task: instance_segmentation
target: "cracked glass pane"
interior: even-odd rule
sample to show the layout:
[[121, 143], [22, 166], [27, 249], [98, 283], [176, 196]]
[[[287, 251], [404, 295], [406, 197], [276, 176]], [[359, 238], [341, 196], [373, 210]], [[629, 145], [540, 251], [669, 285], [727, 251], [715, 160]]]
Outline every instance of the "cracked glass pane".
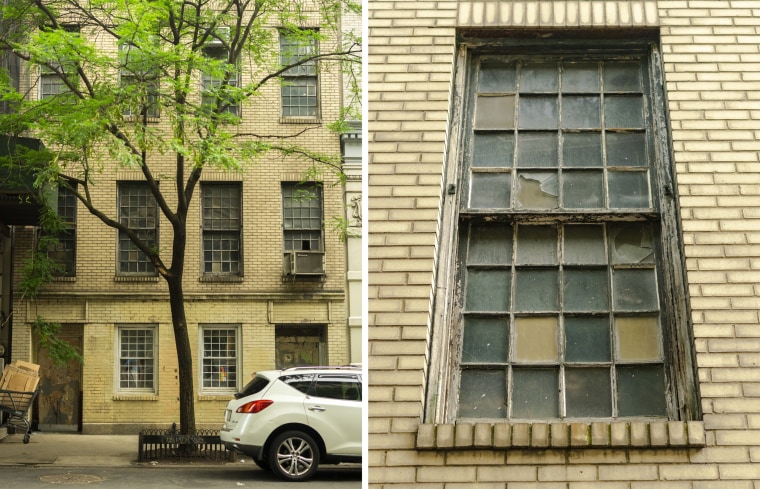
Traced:
[[565, 368], [566, 416], [571, 417], [610, 417], [612, 413], [612, 402], [610, 372], [610, 368]]
[[518, 264], [549, 265], [553, 265], [558, 263], [557, 241], [557, 230], [555, 226], [522, 225], [518, 227], [517, 250], [517, 255], [516, 259]]
[[506, 373], [502, 370], [485, 370], [465, 369], [461, 373], [459, 400], [459, 417], [468, 418], [503, 418], [507, 417], [506, 394]]
[[503, 363], [507, 361], [509, 330], [509, 318], [488, 318], [466, 317], [464, 321], [464, 331], [462, 353], [462, 362], [485, 363]]
[[609, 320], [607, 317], [589, 316], [573, 316], [564, 318], [565, 326], [565, 338], [566, 344], [565, 359], [569, 362], [605, 362], [610, 361], [611, 357]]
[[477, 133], [474, 135], [473, 146], [472, 167], [512, 167], [514, 148], [514, 135], [511, 133], [497, 132], [495, 133]]
[[554, 209], [558, 207], [558, 175], [554, 172], [522, 172], [518, 174], [517, 190], [517, 199], [516, 206], [519, 208], [542, 209]]
[[512, 253], [512, 227], [501, 225], [471, 225], [469, 247], [467, 258], [467, 264], [492, 264], [503, 265], [511, 263]]
[[512, 418], [535, 419], [557, 418], [559, 414], [559, 368], [513, 368]]
[[605, 241], [604, 243], [604, 230], [603, 226], [597, 225], [566, 225], [564, 228], [564, 258], [563, 262], [569, 264], [607, 264]]
[[477, 96], [475, 114], [475, 129], [498, 130], [510, 129], [514, 128], [514, 120], [515, 96]]
[[652, 240], [652, 232], [651, 225], [639, 223], [632, 223], [628, 224], [617, 224], [609, 226], [610, 244], [610, 254], [612, 263], [617, 264], [627, 264], [654, 263], [654, 258]]
[[554, 317], [517, 317], [515, 321], [515, 343], [514, 362], [547, 362], [554, 363], [558, 362], [558, 348], [557, 344], [558, 328], [558, 319]]

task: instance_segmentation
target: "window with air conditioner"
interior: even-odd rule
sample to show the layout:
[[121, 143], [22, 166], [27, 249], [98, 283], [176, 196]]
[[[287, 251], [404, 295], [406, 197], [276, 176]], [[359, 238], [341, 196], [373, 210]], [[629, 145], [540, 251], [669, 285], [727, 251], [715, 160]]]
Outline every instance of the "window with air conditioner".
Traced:
[[283, 269], [285, 276], [324, 275], [323, 219], [322, 212], [323, 202], [321, 185], [314, 183], [282, 183], [284, 256]]

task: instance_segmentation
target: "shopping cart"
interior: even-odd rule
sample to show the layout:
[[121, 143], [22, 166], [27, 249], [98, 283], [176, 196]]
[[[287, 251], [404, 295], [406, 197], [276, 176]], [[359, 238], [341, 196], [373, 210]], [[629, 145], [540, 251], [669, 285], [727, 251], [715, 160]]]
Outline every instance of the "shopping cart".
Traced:
[[28, 418], [29, 408], [39, 392], [39, 389], [29, 392], [5, 390], [0, 389], [0, 412], [8, 414], [7, 426], [17, 430], [23, 430], [24, 434], [23, 443], [25, 444], [29, 443], [31, 432], [31, 424]]

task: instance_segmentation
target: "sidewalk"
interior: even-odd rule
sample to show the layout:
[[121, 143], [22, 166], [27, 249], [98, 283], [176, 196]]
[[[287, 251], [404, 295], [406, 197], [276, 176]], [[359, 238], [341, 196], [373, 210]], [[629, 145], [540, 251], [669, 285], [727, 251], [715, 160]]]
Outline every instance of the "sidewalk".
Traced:
[[0, 439], [0, 466], [29, 465], [56, 466], [65, 467], [88, 466], [105, 466], [116, 467], [133, 465], [137, 463], [138, 450], [138, 435], [84, 435], [76, 433], [54, 433], [32, 432], [29, 444], [23, 444], [23, 434], [12, 434]]

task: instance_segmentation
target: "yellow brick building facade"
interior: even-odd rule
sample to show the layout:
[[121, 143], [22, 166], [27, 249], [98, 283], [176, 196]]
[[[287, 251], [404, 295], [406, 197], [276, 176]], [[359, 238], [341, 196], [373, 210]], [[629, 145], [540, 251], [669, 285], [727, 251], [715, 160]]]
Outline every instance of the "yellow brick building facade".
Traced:
[[[184, 280], [185, 303], [193, 360], [197, 427], [217, 429], [223, 420], [224, 408], [236, 389], [241, 389], [256, 371], [300, 364], [347, 364], [351, 359], [346, 300], [346, 245], [329, 223], [345, 215], [343, 186], [326, 170], [321, 194], [323, 273], [308, 277], [286, 274], [283, 231], [283, 187], [303, 181], [311, 163], [295, 157], [269, 154], [240, 172], [206, 169], [191, 203], [187, 225], [187, 253]], [[16, 292], [14, 301], [11, 357], [43, 364], [40, 429], [80, 430], [85, 433], [135, 433], [142, 428], [168, 427], [179, 419], [177, 361], [166, 282], [158, 276], [132, 276], [119, 273], [118, 234], [78, 204], [76, 211], [76, 271], [74, 276], [56, 278], [31, 302]], [[297, 143], [321, 154], [341, 155], [340, 137], [325, 126], [338, 118], [343, 101], [343, 81], [339, 68], [320, 70], [318, 117], [291, 118], [281, 116], [281, 91], [278, 82], [267, 84], [260, 95], [242, 103], [240, 132], [288, 136], [299, 133]], [[224, 277], [204, 275], [202, 200], [205, 185], [232, 183], [240, 188], [240, 274]], [[31, 322], [38, 317], [64, 324], [62, 334], [79, 348], [83, 357], [82, 365], [65, 368], [48, 365], [31, 331]], [[104, 160], [104, 169], [92, 187], [95, 205], [111, 216], [116, 216], [120, 182], [144, 181], [141, 171], [122, 169]], [[124, 355], [132, 341], [126, 330], [149, 334], [153, 352], [142, 352], [152, 363], [151, 382], [135, 390], [124, 381]], [[24, 263], [35, 244], [37, 229], [19, 226], [13, 230], [14, 276], [18, 283]], [[163, 188], [173, 186], [173, 158], [156, 153], [147, 157]], [[166, 262], [171, 260], [172, 226], [161, 216], [158, 225], [158, 245]], [[23, 67], [20, 86], [34, 97], [40, 93], [37, 68]], [[117, 44], [84, 29], [82, 35], [99, 39], [101, 51], [116, 53]], [[208, 355], [228, 356], [226, 368], [211, 364]], [[257, 74], [243, 68], [240, 75], [244, 84]], [[151, 126], [159, 130], [171, 127], [159, 117]], [[340, 40], [333, 38], [322, 45], [325, 51]], [[165, 191], [168, 199], [176, 199], [176, 192]], [[310, 27], [319, 28], [316, 13]], [[270, 26], [277, 37], [277, 25]], [[308, 342], [309, 350], [298, 345]]]
[[[369, 5], [369, 358], [370, 380], [369, 425], [369, 485], [374, 488], [605, 489], [758, 489], [758, 434], [758, 255], [758, 112], [760, 44], [757, 2], [653, 0], [611, 1], [459, 1], [431, 2], [372, 1]], [[654, 69], [662, 71], [666, 133], [670, 146], [659, 161], [671, 160], [679, 229], [674, 238], [683, 252], [685, 287], [680, 299], [690, 313], [678, 321], [690, 333], [678, 344], [694, 358], [692, 390], [699, 405], [690, 415], [585, 418], [561, 417], [513, 421], [487, 416], [479, 420], [447, 411], [457, 400], [457, 385], [440, 385], [451, 375], [445, 360], [461, 348], [458, 330], [448, 333], [461, 311], [449, 303], [462, 285], [452, 278], [453, 252], [451, 201], [467, 190], [455, 169], [470, 157], [461, 108], [473, 86], [466, 67], [478, 52], [509, 57], [530, 39], [538, 48], [524, 56], [545, 56], [567, 39], [592, 40], [582, 54], [602, 53], [618, 40], [636, 38], [654, 39]]]

